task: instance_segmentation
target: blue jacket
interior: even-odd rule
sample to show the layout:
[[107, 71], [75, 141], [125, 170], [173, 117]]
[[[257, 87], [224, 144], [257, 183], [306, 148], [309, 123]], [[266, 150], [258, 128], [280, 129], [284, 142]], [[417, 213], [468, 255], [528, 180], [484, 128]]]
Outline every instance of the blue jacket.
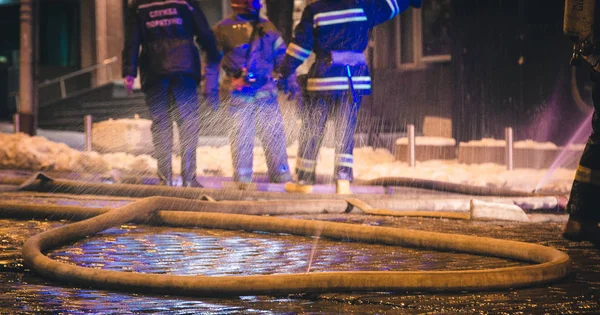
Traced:
[[375, 26], [391, 19], [408, 8], [410, 0], [320, 0], [306, 6], [302, 14], [301, 20], [295, 29], [293, 39], [287, 49], [285, 58], [279, 70], [284, 77], [291, 75], [295, 69], [307, 59], [312, 51], [316, 54], [315, 62], [311, 67], [308, 74], [307, 91], [344, 91], [349, 89], [346, 65], [350, 65], [354, 88], [362, 94], [370, 94], [371, 80], [368, 67], [363, 52], [367, 47], [369, 30]]

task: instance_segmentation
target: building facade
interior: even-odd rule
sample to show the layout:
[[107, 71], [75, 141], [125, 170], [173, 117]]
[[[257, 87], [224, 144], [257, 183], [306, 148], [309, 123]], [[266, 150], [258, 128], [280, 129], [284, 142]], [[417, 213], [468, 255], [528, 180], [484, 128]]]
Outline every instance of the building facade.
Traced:
[[[560, 143], [571, 131], [553, 127], [559, 122], [566, 121], [567, 129], [577, 124], [590, 100], [587, 72], [583, 67], [576, 73], [568, 64], [571, 44], [562, 33], [563, 2], [538, 0], [471, 0], [467, 2], [452, 0], [426, 0], [421, 10], [411, 9], [373, 30], [366, 54], [371, 65], [373, 80], [373, 94], [365, 99], [359, 115], [359, 131], [375, 134], [405, 131], [406, 124], [414, 124], [419, 132], [425, 116], [437, 116], [453, 119], [453, 136], [460, 141], [490, 137], [502, 138], [504, 127], [515, 127], [516, 138], [529, 138], [541, 141], [551, 140]], [[38, 70], [35, 77], [39, 85], [40, 100], [50, 100], [90, 86], [96, 86], [120, 79], [120, 58], [123, 42], [123, 23], [127, 0], [38, 0]], [[0, 26], [4, 34], [0, 38], [0, 60], [6, 60], [8, 92], [17, 91], [19, 35], [19, 0], [0, 0]], [[211, 25], [231, 13], [229, 0], [198, 0]], [[309, 0], [291, 0], [293, 4], [293, 25], [299, 20], [302, 10]], [[0, 103], [0, 114], [5, 120], [14, 108], [14, 101], [12, 106]], [[264, 0], [265, 7], [283, 4], [282, 0]], [[78, 72], [76, 76], [60, 81], [52, 79]], [[298, 72], [306, 72], [307, 63]]]

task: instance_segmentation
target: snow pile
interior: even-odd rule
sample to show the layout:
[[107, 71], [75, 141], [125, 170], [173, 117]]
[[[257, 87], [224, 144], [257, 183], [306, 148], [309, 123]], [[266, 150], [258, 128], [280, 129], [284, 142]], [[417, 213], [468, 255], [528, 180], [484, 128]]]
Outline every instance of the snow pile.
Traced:
[[[546, 175], [547, 170], [525, 169], [517, 169], [509, 172], [504, 165], [489, 163], [468, 165], [459, 163], [455, 160], [433, 160], [416, 163], [416, 167], [409, 167], [406, 162], [396, 161], [390, 151], [380, 148], [363, 147], [355, 149], [354, 178], [367, 180], [382, 177], [408, 177], [471, 185], [504, 188], [526, 191], [532, 191]], [[60, 143], [54, 143], [42, 137], [32, 137], [22, 134], [0, 134], [0, 168], [6, 168], [103, 173], [122, 175], [156, 176], [156, 160], [146, 154], [137, 156], [125, 153], [100, 154], [95, 152], [80, 152]], [[212, 175], [231, 176], [233, 172], [229, 146], [214, 147], [206, 146], [197, 148], [198, 175]], [[570, 190], [575, 170], [559, 168], [552, 173], [543, 189], [566, 193]], [[332, 176], [334, 169], [334, 157], [335, 153], [333, 148], [322, 148], [318, 157], [317, 174]], [[254, 173], [267, 173], [266, 159], [262, 148], [257, 146], [254, 150]], [[296, 143], [287, 148], [290, 163], [293, 172], [298, 147]], [[173, 161], [174, 173], [180, 174], [180, 159], [175, 156]]]
[[101, 154], [94, 152], [81, 152], [71, 148], [65, 144], [52, 142], [43, 137], [37, 136], [31, 137], [23, 133], [13, 134], [0, 133], [0, 168], [28, 169], [32, 170], [51, 171], [91, 172], [103, 174], [115, 170], [119, 170], [126, 173], [135, 174], [154, 174], [156, 170], [156, 161], [147, 155], [135, 156], [123, 153]]
[[[436, 137], [428, 137], [417, 136], [415, 139], [415, 146], [452, 146], [456, 145], [456, 141], [454, 138]], [[408, 145], [408, 138], [404, 137], [396, 139], [396, 145]]]
[[[531, 140], [524, 140], [520, 141], [514, 141], [514, 148], [523, 149], [551, 150], [560, 149], [557, 145], [551, 142], [538, 142]], [[507, 142], [503, 139], [484, 138], [480, 140], [474, 140], [467, 142], [461, 142], [459, 146], [474, 147], [505, 147]], [[568, 148], [574, 150], [583, 149], [581, 145], [572, 145]]]
[[92, 131], [92, 146], [96, 151], [104, 153], [113, 152], [126, 152], [136, 154], [148, 154], [152, 153], [153, 149], [152, 137], [150, 128], [152, 124], [150, 120], [137, 118], [133, 119], [123, 119], [102, 121], [93, 124]]
[[525, 140], [523, 141], [518, 141], [514, 143], [514, 147], [516, 148], [523, 149], [528, 149], [547, 150], [555, 150], [559, 148], [554, 143], [550, 142], [544, 142], [542, 143], [531, 140]]
[[33, 169], [38, 170], [69, 170], [74, 168], [78, 164], [81, 153], [69, 147], [65, 144], [50, 142], [45, 138], [37, 136], [31, 137], [23, 133], [13, 134], [6, 134], [0, 133], [0, 162], [3, 168]]
[[461, 141], [460, 146], [472, 147], [470, 146], [481, 147], [502, 147], [506, 145], [505, 140], [501, 140], [490, 138], [484, 138], [480, 140], [474, 140], [467, 142], [462, 142]]

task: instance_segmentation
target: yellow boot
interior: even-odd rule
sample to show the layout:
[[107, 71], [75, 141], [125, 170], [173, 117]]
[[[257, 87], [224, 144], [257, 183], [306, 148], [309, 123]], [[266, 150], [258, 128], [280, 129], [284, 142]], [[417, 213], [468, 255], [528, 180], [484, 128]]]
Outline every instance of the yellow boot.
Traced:
[[350, 186], [350, 181], [348, 180], [336, 180], [336, 194], [347, 195], [353, 194], [352, 193]]

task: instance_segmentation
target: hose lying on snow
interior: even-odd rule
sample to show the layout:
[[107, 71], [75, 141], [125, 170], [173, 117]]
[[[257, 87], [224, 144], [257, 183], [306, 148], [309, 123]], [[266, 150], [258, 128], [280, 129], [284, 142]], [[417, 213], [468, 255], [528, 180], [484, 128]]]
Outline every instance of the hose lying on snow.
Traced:
[[[70, 283], [103, 288], [169, 294], [204, 296], [247, 295], [365, 291], [456, 291], [515, 288], [554, 281], [562, 278], [569, 273], [570, 261], [568, 255], [550, 247], [520, 242], [470, 236], [340, 223], [230, 214], [171, 211], [159, 211], [163, 209], [192, 209], [198, 201], [160, 197], [152, 197], [139, 200], [117, 209], [89, 219], [59, 227], [36, 235], [27, 240], [23, 248], [24, 263], [43, 276]], [[176, 226], [283, 233], [304, 236], [318, 235], [336, 240], [356, 241], [397, 246], [419, 247], [436, 250], [451, 251], [493, 256], [531, 262], [535, 265], [479, 270], [409, 272], [391, 271], [329, 272], [301, 274], [287, 274], [240, 276], [178, 276], [159, 274], [143, 274], [86, 268], [58, 262], [46, 257], [42, 252], [130, 221], [146, 221], [152, 219], [159, 223]]]
[[[186, 199], [179, 199], [167, 197], [161, 197], [165, 200], [187, 200], [185, 208], [180, 202], [176, 208], [164, 207], [160, 210], [171, 210], [186, 211], [232, 213], [251, 215], [281, 215], [304, 214], [343, 213], [348, 212], [348, 203], [344, 200], [302, 200], [298, 201], [286, 200], [242, 201], [221, 201], [217, 202], [213, 201]], [[116, 209], [114, 208], [95, 208], [69, 205], [35, 204], [20, 203], [13, 201], [0, 201], [0, 217], [8, 217], [32, 219], [54, 219], [81, 220], [90, 218]]]
[[[413, 200], [403, 208], [376, 208], [357, 198], [348, 198], [344, 200], [329, 200], [325, 199], [311, 200], [227, 201], [189, 200], [190, 209], [177, 208], [176, 210], [183, 211], [230, 213], [253, 215], [288, 215], [299, 214], [303, 215], [333, 213], [359, 213], [373, 215], [408, 217], [430, 217], [451, 219], [474, 220], [485, 219], [529, 222], [529, 217], [519, 206], [503, 203], [493, 203], [476, 200], [436, 200], [441, 204], [436, 204], [435, 211], [425, 210], [432, 203], [419, 200]], [[26, 218], [24, 219], [83, 220], [115, 209], [113, 208], [93, 208], [81, 206], [21, 203], [17, 200], [10, 200], [11, 194], [1, 194], [9, 197], [9, 201], [0, 201], [0, 217]], [[93, 199], [93, 196], [79, 196], [75, 199]], [[455, 208], [467, 204], [468, 209]], [[51, 196], [43, 193], [39, 198]], [[136, 200], [129, 198], [128, 202]], [[171, 210], [167, 208], [163, 210]]]
[[364, 185], [395, 186], [420, 188], [446, 192], [450, 192], [463, 194], [474, 195], [497, 196], [513, 196], [517, 197], [532, 196], [538, 196], [541, 194], [499, 188], [476, 186], [454, 183], [415, 178], [393, 177], [383, 177], [374, 179], [354, 182], [357, 184]]
[[[55, 179], [50, 178], [39, 172], [21, 185], [21, 190], [76, 194], [96, 194], [112, 196], [144, 197], [157, 196], [165, 196], [192, 199], [237, 200], [297, 200], [323, 200], [324, 207], [335, 200], [342, 200], [354, 196], [330, 194], [294, 194], [277, 192], [245, 191], [226, 189], [187, 188], [123, 184], [105, 184]], [[471, 201], [464, 198], [435, 198], [406, 200], [404, 196], [390, 195], [360, 194], [355, 196], [367, 201], [372, 207], [403, 211], [419, 211], [424, 210], [447, 211], [472, 211]], [[563, 211], [566, 197], [560, 196], [515, 192], [512, 197], [481, 197], [484, 201], [518, 205], [521, 209], [530, 210], [556, 210]], [[478, 187], [459, 185], [465, 193], [467, 186], [480, 193], [486, 191], [493, 194], [493, 190]], [[496, 190], [497, 195], [503, 192], [510, 196], [510, 191]], [[439, 182], [435, 185], [447, 185]], [[430, 180], [423, 182], [435, 183]], [[439, 217], [439, 214], [433, 216]]]
[[[167, 196], [191, 199], [200, 199], [201, 196], [208, 195], [218, 200], [237, 200], [284, 199], [345, 199], [349, 195], [323, 194], [297, 194], [277, 192], [267, 192], [246, 190], [199, 188], [187, 188], [143, 185], [91, 183], [86, 182], [51, 178], [41, 173], [37, 173], [24, 182], [20, 181], [20, 189], [26, 191], [51, 192], [77, 194], [87, 194], [134, 197]], [[451, 191], [474, 195], [517, 197], [542, 197], [551, 195], [497, 189], [423, 180], [394, 178], [396, 184], [416, 188], [422, 187], [432, 189], [439, 189], [443, 191]], [[387, 195], [371, 195], [365, 199], [381, 200], [392, 199]], [[5, 181], [15, 182], [15, 179], [5, 178]], [[372, 184], [379, 183], [375, 179]], [[369, 195], [361, 195], [364, 197]]]

